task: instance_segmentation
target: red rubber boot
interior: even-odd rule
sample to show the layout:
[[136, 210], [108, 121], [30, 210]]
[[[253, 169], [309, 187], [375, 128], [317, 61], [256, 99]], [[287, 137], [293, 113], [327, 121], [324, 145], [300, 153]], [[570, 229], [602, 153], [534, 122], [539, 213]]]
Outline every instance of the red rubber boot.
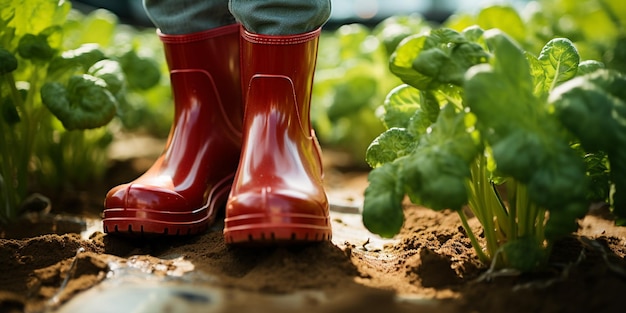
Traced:
[[323, 187], [321, 151], [310, 125], [310, 99], [320, 30], [298, 35], [282, 36], [270, 36], [251, 33], [242, 28], [241, 61], [245, 108], [243, 130], [243, 143], [240, 163], [227, 204], [224, 233], [226, 242], [230, 244], [243, 243], [292, 243], [330, 240], [332, 234], [329, 217], [328, 201]]
[[106, 195], [103, 224], [105, 232], [115, 233], [179, 235], [193, 234], [206, 230], [214, 220], [218, 210], [226, 201], [238, 163], [241, 149], [241, 130], [243, 111], [240, 80], [239, 57], [239, 24], [234, 24], [203, 32], [181, 35], [158, 34], [164, 45], [165, 56], [169, 69], [175, 107], [174, 120], [164, 152], [147, 172], [132, 182], [115, 187]]

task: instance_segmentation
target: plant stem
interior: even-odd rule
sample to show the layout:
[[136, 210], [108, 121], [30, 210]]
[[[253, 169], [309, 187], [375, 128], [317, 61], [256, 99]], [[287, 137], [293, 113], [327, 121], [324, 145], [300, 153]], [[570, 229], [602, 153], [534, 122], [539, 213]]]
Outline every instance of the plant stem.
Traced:
[[490, 260], [491, 260], [489, 256], [484, 253], [481, 246], [471, 228], [468, 223], [467, 218], [463, 210], [457, 210], [461, 220], [463, 228], [465, 229], [466, 233], [470, 240], [472, 245], [474, 248], [480, 261], [485, 264], [489, 264]]
[[518, 236], [519, 221], [518, 218], [518, 199], [520, 195], [518, 193], [519, 191], [517, 187], [518, 182], [511, 178], [507, 183], [507, 194], [509, 206], [509, 218], [508, 222], [510, 231], [509, 238], [507, 238], [508, 241], [512, 240]]
[[26, 169], [28, 163], [31, 162], [37, 132], [39, 134], [48, 135], [46, 132], [38, 129], [41, 121], [41, 108], [36, 106], [35, 95], [39, 95], [39, 89], [40, 73], [43, 67], [39, 66], [36, 62], [33, 62], [34, 67], [30, 79], [29, 84], [30, 84], [28, 93], [25, 101], [24, 106], [28, 106], [31, 110], [24, 110], [32, 115], [28, 116], [31, 120], [27, 121], [24, 139], [24, 156], [23, 160], [26, 164]]
[[[24, 156], [19, 153], [18, 139], [16, 136], [15, 126], [11, 126], [7, 129], [4, 128], [4, 121], [0, 121], [1, 140], [0, 144], [2, 147], [2, 172], [0, 176], [2, 176], [2, 191], [6, 196], [4, 212], [0, 215], [6, 223], [15, 216], [17, 212], [17, 208], [22, 198], [25, 197], [25, 181], [21, 179], [26, 176], [27, 168], [23, 166], [21, 161]], [[24, 112], [25, 110], [22, 98], [16, 86], [12, 72], [2, 75], [2, 82], [6, 83], [10, 93], [12, 104]], [[19, 123], [26, 123], [29, 117], [19, 117], [23, 120]]]
[[[484, 230], [484, 234], [487, 246], [486, 249], [489, 256], [487, 259], [496, 257], [496, 253], [499, 249], [500, 245], [506, 242], [511, 234], [511, 229], [516, 229], [510, 225], [515, 216], [507, 212], [504, 202], [500, 198], [498, 193], [488, 175], [487, 164], [487, 157], [480, 154], [470, 168], [471, 178], [468, 184], [468, 188], [470, 192], [469, 201], [469, 207], [480, 222]], [[475, 246], [476, 251], [482, 250], [480, 246]], [[474, 241], [471, 242], [474, 246]]]
[[2, 211], [0, 211], [0, 224], [7, 223], [10, 217], [12, 212], [17, 204], [18, 196], [15, 186], [14, 174], [13, 159], [8, 147], [9, 147], [8, 142], [11, 139], [4, 136], [13, 136], [12, 130], [6, 130], [4, 126], [4, 122], [0, 120], [0, 158], [1, 162], [0, 175], [0, 200], [2, 200]]

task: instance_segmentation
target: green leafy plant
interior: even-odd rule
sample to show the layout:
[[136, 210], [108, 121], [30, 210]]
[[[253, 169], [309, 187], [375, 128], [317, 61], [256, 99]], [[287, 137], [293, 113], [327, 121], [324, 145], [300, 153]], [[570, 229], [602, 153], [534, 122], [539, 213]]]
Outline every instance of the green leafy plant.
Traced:
[[471, 25], [477, 25], [484, 29], [497, 28], [506, 33], [519, 43], [525, 50], [536, 51], [542, 47], [545, 42], [558, 37], [570, 39], [576, 46], [582, 58], [587, 59], [599, 60], [605, 64], [607, 68], [615, 69], [621, 72], [626, 72], [626, 14], [621, 0], [540, 0], [538, 1], [529, 1], [526, 6], [517, 10], [511, 6], [494, 5], [484, 8], [476, 14], [472, 12], [459, 12], [444, 22], [443, 26], [449, 28], [460, 31]]
[[591, 152], [584, 155], [587, 159], [588, 171], [592, 176], [592, 183], [597, 187], [591, 195], [592, 200], [605, 200], [608, 192], [613, 212], [617, 217], [617, 224], [626, 226], [626, 152], [623, 148], [626, 143], [626, 82], [626, 76], [617, 71], [600, 69], [589, 74], [574, 78], [558, 87], [550, 95], [549, 102], [561, 122], [573, 133], [585, 150]]
[[[17, 217], [23, 201], [30, 192], [42, 189], [57, 192], [73, 185], [81, 185], [99, 178], [106, 168], [106, 149], [114, 136], [108, 124], [120, 115], [128, 101], [127, 97], [138, 89], [149, 89], [159, 81], [160, 69], [156, 61], [136, 56], [134, 47], [121, 41], [113, 41], [118, 18], [108, 11], [98, 10], [86, 15], [73, 11], [68, 1], [38, 0], [31, 1], [13, 0], [0, 7], [0, 98], [2, 106], [0, 124], [0, 224], [8, 223]], [[135, 77], [138, 70], [142, 70], [146, 79], [141, 87], [128, 86], [128, 75]], [[124, 61], [133, 56], [136, 62], [131, 64]], [[148, 63], [140, 69], [133, 66]]]
[[[620, 199], [626, 191], [622, 185], [623, 170], [611, 164], [611, 175], [604, 175], [606, 160], [601, 153], [607, 152], [610, 162], [622, 162], [623, 156], [605, 146], [592, 146], [578, 135], [585, 130], [572, 122], [587, 112], [599, 120], [606, 118], [615, 121], [602, 126], [623, 136], [622, 116], [606, 114], [610, 110], [621, 110], [623, 103], [615, 100], [616, 84], [622, 82], [622, 76], [612, 72], [604, 75], [599, 62], [581, 62], [576, 47], [566, 38], [556, 38], [549, 41], [537, 56], [522, 49], [516, 41], [498, 29], [485, 30], [473, 25], [460, 32], [446, 28], [436, 29], [427, 34], [417, 34], [404, 39], [390, 58], [390, 70], [405, 83], [388, 94], [383, 106], [383, 120], [388, 130], [373, 141], [367, 151], [366, 160], [374, 168], [369, 175], [370, 184], [365, 192], [363, 222], [370, 231], [389, 238], [398, 233], [404, 221], [403, 204], [406, 195], [411, 202], [437, 210], [451, 209], [458, 213], [464, 228], [480, 260], [497, 268], [513, 268], [524, 271], [534, 270], [544, 265], [556, 240], [576, 230], [578, 218], [584, 216], [591, 201], [609, 199], [608, 189], [599, 192], [590, 185], [592, 177], [614, 187], [616, 199]], [[467, 208], [481, 223], [484, 236], [483, 240], [469, 228]], [[592, 113], [591, 91], [580, 86], [595, 86], [590, 80], [596, 82], [597, 99], [605, 109]], [[595, 75], [610, 77], [599, 83]]]
[[360, 24], [343, 25], [335, 31], [322, 33], [319, 55], [313, 90], [312, 122], [322, 145], [345, 151], [351, 158], [350, 162], [354, 165], [366, 167], [364, 160], [364, 153], [370, 143], [384, 128], [376, 113], [376, 109], [387, 93], [401, 81], [387, 71], [387, 59], [401, 39], [413, 33], [428, 29], [428, 25], [418, 14], [408, 16], [394, 16], [383, 21], [372, 29]]

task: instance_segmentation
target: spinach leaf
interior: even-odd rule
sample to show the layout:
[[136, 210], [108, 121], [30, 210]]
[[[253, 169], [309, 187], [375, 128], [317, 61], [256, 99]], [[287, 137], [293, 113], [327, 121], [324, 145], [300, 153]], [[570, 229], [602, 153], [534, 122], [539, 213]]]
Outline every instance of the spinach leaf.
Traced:
[[557, 116], [568, 129], [579, 139], [582, 146], [589, 151], [602, 151], [607, 154], [610, 166], [610, 178], [616, 187], [612, 197], [614, 213], [619, 217], [618, 224], [626, 224], [626, 151], [624, 147], [626, 143], [626, 84], [626, 75], [612, 70], [600, 69], [586, 75], [578, 77], [567, 82], [556, 88], [549, 98], [550, 103], [554, 106]]
[[404, 214], [402, 208], [402, 201], [404, 197], [404, 192], [403, 187], [398, 178], [400, 165], [395, 163], [387, 163], [380, 167], [374, 169], [369, 173], [368, 178], [370, 184], [365, 191], [365, 196], [368, 200], [364, 203], [363, 212], [363, 223], [369, 230], [383, 237], [392, 237], [399, 232], [404, 222]]
[[390, 58], [390, 70], [406, 83], [421, 90], [437, 89], [440, 85], [448, 84], [461, 85], [465, 71], [473, 65], [486, 62], [488, 58], [488, 54], [483, 49], [480, 44], [469, 40], [462, 34], [450, 29], [434, 29], [429, 34], [409, 36], [402, 41]]
[[564, 38], [556, 38], [549, 41], [542, 50], [538, 58], [546, 72], [546, 77], [544, 91], [548, 91], [554, 89], [555, 86], [572, 78], [576, 75], [580, 58], [578, 53], [572, 42], [568, 39]]

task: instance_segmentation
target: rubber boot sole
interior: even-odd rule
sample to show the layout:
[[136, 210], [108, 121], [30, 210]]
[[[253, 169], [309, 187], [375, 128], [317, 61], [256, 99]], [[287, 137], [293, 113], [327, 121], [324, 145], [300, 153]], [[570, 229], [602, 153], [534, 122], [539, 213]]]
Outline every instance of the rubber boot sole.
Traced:
[[178, 236], [193, 235], [205, 232], [214, 222], [218, 211], [222, 210], [225, 205], [230, 188], [229, 184], [211, 192], [206, 205], [198, 209], [184, 212], [176, 211], [156, 211], [152, 210], [129, 208], [110, 208], [103, 211], [104, 216], [103, 221], [103, 229], [105, 233], [113, 233], [121, 235], [138, 236], [165, 235]]
[[257, 245], [284, 245], [299, 244], [311, 242], [331, 241], [332, 236], [332, 231], [329, 225], [329, 217], [322, 217], [315, 215], [291, 214], [269, 216], [265, 214], [248, 214], [231, 218], [226, 218], [225, 223], [224, 236], [226, 244]]

